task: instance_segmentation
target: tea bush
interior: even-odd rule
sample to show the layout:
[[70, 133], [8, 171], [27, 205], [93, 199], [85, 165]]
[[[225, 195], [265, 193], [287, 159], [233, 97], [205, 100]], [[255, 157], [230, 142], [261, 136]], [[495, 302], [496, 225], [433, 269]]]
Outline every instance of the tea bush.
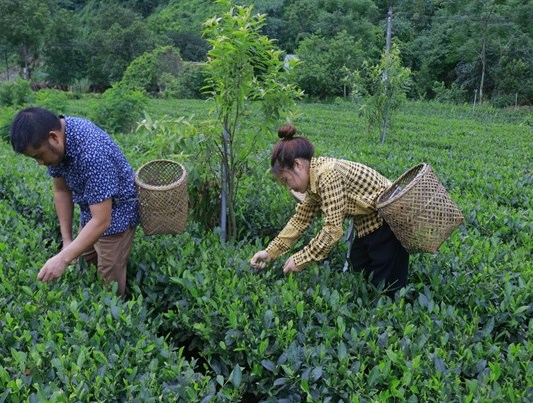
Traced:
[[[355, 160], [374, 167], [392, 180], [420, 161], [429, 163], [465, 214], [465, 224], [452, 234], [435, 255], [412, 255], [408, 285], [391, 300], [365, 280], [360, 273], [343, 272], [346, 243], [338, 244], [324, 262], [311, 264], [303, 273], [283, 276], [283, 258], [261, 271], [252, 270], [248, 262], [254, 252], [265, 247], [294, 211], [296, 201], [267, 174], [269, 147], [260, 143], [241, 179], [238, 199], [239, 241], [221, 245], [218, 229], [210, 230], [190, 215], [186, 234], [149, 236], [138, 230], [128, 268], [129, 296], [124, 303], [95, 279], [94, 268], [74, 267], [52, 286], [35, 283], [37, 269], [61, 246], [52, 200], [50, 179], [34, 162], [14, 155], [7, 144], [0, 144], [3, 163], [0, 167], [0, 327], [0, 401], [104, 401], [362, 401], [531, 401], [533, 397], [533, 319], [533, 234], [531, 171], [528, 162], [532, 138], [527, 112], [443, 105], [436, 103], [409, 103], [400, 114], [385, 144], [364, 134], [364, 123], [356, 118], [349, 103], [327, 105], [302, 104], [296, 126], [316, 144], [316, 153]], [[195, 126], [185, 130], [182, 122], [163, 133], [141, 131], [115, 138], [135, 168], [155, 157], [181, 158], [193, 175], [196, 168], [217, 166], [213, 155], [192, 154], [207, 130]], [[198, 101], [156, 101], [148, 106], [154, 120], [175, 119], [192, 113], [204, 117], [209, 104]], [[320, 228], [317, 222], [298, 244], [298, 248]], [[189, 189], [193, 195], [199, 182], [192, 181]], [[268, 145], [276, 140], [276, 135], [264, 140]], [[70, 103], [71, 111], [81, 107]]]
[[[59, 248], [58, 240], [54, 233], [56, 225], [50, 193], [50, 182], [45, 173], [32, 161], [26, 160], [3, 148], [3, 159], [8, 164], [1, 167], [0, 200], [0, 224], [2, 231], [0, 238], [0, 328], [0, 400], [9, 402], [30, 401], [86, 401], [133, 400], [146, 401], [167, 396], [171, 401], [176, 396], [192, 401], [215, 392], [214, 381], [195, 370], [196, 360], [186, 360], [182, 350], [172, 346], [162, 337], [155, 334], [142, 296], [134, 297], [125, 303], [118, 299], [115, 290], [108, 290], [96, 280], [95, 269], [84, 267], [70, 268], [62, 280], [50, 287], [36, 282], [37, 269]], [[27, 186], [28, 175], [33, 179], [31, 185]]]

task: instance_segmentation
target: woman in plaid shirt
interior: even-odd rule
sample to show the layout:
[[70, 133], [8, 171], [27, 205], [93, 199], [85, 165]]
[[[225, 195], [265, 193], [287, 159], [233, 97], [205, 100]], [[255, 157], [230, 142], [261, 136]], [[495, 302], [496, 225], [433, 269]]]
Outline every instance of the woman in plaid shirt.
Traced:
[[288, 251], [309, 226], [319, 211], [322, 213], [324, 225], [318, 234], [301, 250], [292, 255], [284, 264], [284, 273], [299, 272], [310, 262], [323, 260], [343, 234], [343, 223], [345, 218], [353, 216], [356, 236], [350, 251], [350, 260], [355, 270], [362, 271], [376, 285], [383, 283], [390, 296], [395, 290], [406, 285], [409, 255], [377, 212], [375, 205], [377, 198], [392, 183], [374, 170], [364, 165], [349, 161], [325, 157], [313, 157], [315, 147], [306, 137], [296, 136], [296, 128], [292, 125], [284, 125], [278, 131], [280, 139], [274, 147], [271, 158], [271, 170], [275, 177], [293, 191], [305, 194], [303, 201], [296, 207], [296, 212], [285, 227], [266, 249], [256, 253], [251, 260], [251, 265], [255, 268], [262, 269], [269, 263]]

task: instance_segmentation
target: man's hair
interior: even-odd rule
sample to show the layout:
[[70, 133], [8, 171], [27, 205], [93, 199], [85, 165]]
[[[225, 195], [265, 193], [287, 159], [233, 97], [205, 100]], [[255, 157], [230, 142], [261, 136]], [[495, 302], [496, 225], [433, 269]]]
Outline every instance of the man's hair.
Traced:
[[61, 122], [58, 116], [46, 109], [34, 107], [30, 107], [18, 112], [10, 126], [10, 139], [13, 150], [19, 153], [24, 153], [29, 147], [36, 148], [40, 147], [48, 138], [50, 131], [61, 129]]

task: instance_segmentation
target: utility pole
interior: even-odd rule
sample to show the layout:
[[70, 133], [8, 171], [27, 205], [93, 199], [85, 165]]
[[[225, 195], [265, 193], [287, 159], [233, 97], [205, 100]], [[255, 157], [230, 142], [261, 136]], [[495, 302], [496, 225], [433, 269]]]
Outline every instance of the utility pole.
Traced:
[[481, 59], [482, 69], [479, 90], [479, 103], [481, 104], [483, 101], [483, 91], [485, 75], [486, 65], [486, 52], [487, 42], [488, 22], [488, 17], [484, 18], [483, 27], [483, 35], [482, 42]]
[[390, 2], [388, 8], [387, 21], [386, 42], [386, 52], [387, 56], [390, 52], [391, 48], [392, 26], [392, 13], [393, 15], [392, 6], [392, 2]]
[[479, 88], [479, 104], [483, 103], [484, 99], [484, 95], [483, 91], [486, 71], [487, 67], [487, 56], [486, 58], [488, 37], [489, 25], [491, 18], [491, 16], [495, 8], [494, 3], [488, 5], [490, 7], [487, 11], [483, 13], [482, 22], [483, 26], [482, 39], [482, 46], [480, 56], [482, 67], [480, 83]]
[[[390, 94], [387, 94], [388, 92], [387, 88], [389, 79], [387, 70], [385, 68], [383, 80], [385, 81], [386, 94], [390, 97], [388, 98], [386, 111], [385, 118], [383, 124], [383, 128], [381, 138], [381, 143], [384, 143], [386, 136], [390, 112], [391, 103]], [[387, 21], [386, 42], [386, 50], [385, 50], [387, 57], [390, 53], [391, 48], [392, 32], [392, 17], [393, 13], [392, 8], [392, 0], [390, 0], [388, 7]]]

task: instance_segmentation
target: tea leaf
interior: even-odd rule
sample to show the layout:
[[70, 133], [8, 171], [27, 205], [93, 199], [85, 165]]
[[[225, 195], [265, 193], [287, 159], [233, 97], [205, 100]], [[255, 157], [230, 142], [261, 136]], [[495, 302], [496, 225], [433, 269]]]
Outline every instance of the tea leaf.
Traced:
[[241, 367], [238, 365], [236, 365], [230, 375], [230, 379], [232, 383], [235, 387], [239, 387], [241, 385], [242, 379], [242, 374]]
[[269, 360], [262, 360], [261, 363], [263, 367], [267, 369], [267, 370], [271, 372], [275, 372], [276, 367], [274, 363], [275, 362], [273, 362]]

